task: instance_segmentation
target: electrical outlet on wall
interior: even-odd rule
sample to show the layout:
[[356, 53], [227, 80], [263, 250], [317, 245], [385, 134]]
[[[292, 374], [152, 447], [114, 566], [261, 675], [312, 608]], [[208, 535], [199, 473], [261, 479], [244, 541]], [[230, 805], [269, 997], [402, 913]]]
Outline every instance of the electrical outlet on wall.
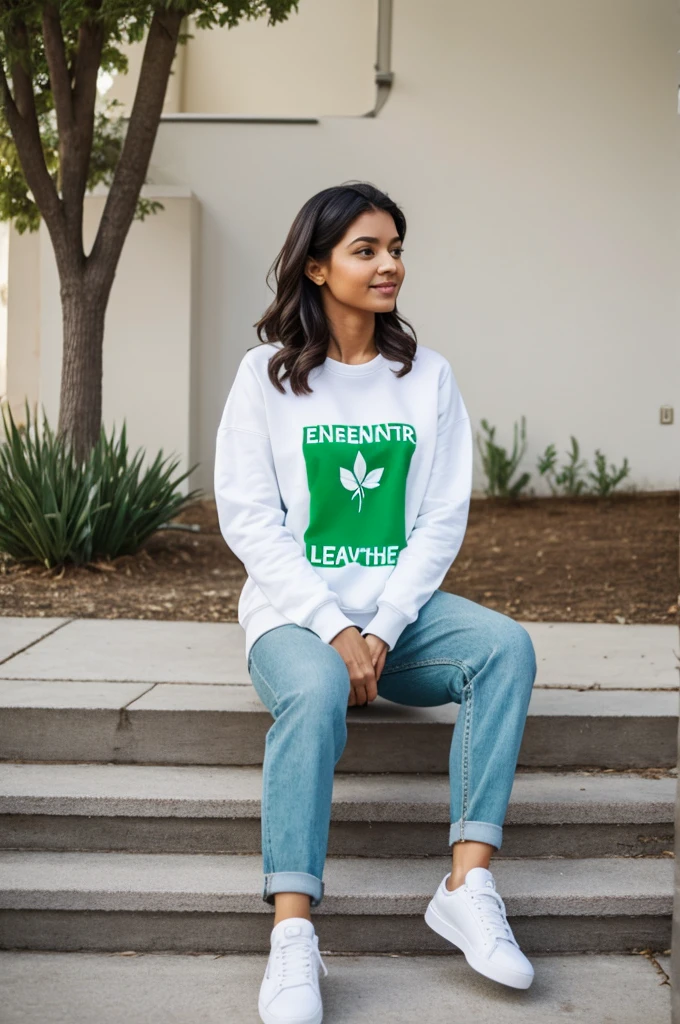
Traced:
[[666, 425], [673, 424], [674, 418], [674, 410], [672, 406], [660, 406], [660, 424]]

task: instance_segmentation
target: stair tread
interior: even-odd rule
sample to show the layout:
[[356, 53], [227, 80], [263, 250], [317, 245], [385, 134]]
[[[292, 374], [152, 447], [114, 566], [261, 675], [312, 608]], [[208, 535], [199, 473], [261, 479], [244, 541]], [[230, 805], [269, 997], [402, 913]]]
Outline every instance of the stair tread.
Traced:
[[[531, 958], [536, 974], [528, 999], [476, 974], [460, 955], [337, 955], [326, 952], [324, 928], [320, 927], [320, 946], [329, 974], [321, 982], [325, 1019], [340, 1024], [372, 1024], [377, 1021], [405, 1024], [418, 1020], [442, 1024], [458, 1019], [499, 1020], [506, 1024], [543, 1024], [563, 1016], [574, 1021], [671, 1024], [670, 987], [663, 979], [670, 973], [670, 956], [659, 954], [652, 963], [645, 956], [625, 954], [534, 954]], [[112, 955], [108, 952], [20, 952], [2, 952], [4, 1024], [28, 1024], [29, 1019], [74, 1024], [121, 1024], [147, 1024], [151, 1021], [181, 1022], [197, 1020], [197, 1006], [204, 1024], [237, 1021], [241, 1024], [259, 1024], [257, 997], [267, 954], [163, 954], [148, 952], [141, 956]]]
[[[82, 679], [180, 683], [250, 683], [245, 657], [243, 628], [236, 622], [214, 623], [173, 620], [76, 618], [72, 619], [6, 617], [3, 621], [3, 638], [0, 642], [0, 678]], [[674, 653], [677, 631], [673, 625], [656, 623], [625, 623], [538, 622], [518, 620], [529, 632], [536, 650], [539, 684], [568, 685], [575, 683], [644, 688], [667, 686], [678, 689], [677, 669]]]
[[[106, 711], [125, 709], [128, 715], [138, 712], [225, 712], [270, 715], [250, 684], [203, 684], [78, 681], [26, 679], [0, 679], [0, 711], [19, 708]], [[534, 686], [528, 710], [529, 716], [575, 716], [636, 717], [678, 717], [678, 693], [671, 690], [625, 690], [550, 688]], [[459, 708], [455, 703], [432, 707], [415, 707], [397, 704], [379, 696], [371, 705], [347, 708], [348, 722], [375, 725], [398, 722], [421, 724], [454, 722]]]
[[[173, 911], [268, 912], [270, 908], [262, 899], [262, 857], [254, 854], [157, 854], [0, 851], [0, 906], [4, 909], [33, 909]], [[509, 914], [528, 916], [667, 915], [672, 913], [674, 866], [673, 858], [611, 858], [498, 859], [491, 866]], [[383, 858], [327, 857], [324, 873], [325, 893], [317, 913], [422, 914], [437, 885], [450, 869], [449, 856], [422, 858]]]
[[[108, 816], [187, 817], [252, 817], [261, 814], [262, 766], [229, 766], [14, 763], [0, 763], [0, 813]], [[536, 771], [516, 774], [506, 817], [506, 824], [536, 821], [543, 824], [592, 821], [611, 823], [673, 821], [677, 781], [674, 777], [644, 778], [634, 774]], [[447, 822], [449, 817], [449, 782], [446, 774], [336, 774], [333, 782], [333, 820], [416, 821]]]

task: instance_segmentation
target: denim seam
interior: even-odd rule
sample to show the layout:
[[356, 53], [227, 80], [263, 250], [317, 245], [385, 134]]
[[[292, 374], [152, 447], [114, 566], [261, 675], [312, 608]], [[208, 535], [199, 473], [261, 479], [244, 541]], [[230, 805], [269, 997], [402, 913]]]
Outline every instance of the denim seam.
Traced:
[[[273, 865], [273, 856], [271, 838], [269, 828], [269, 815], [265, 813], [265, 808], [268, 804], [268, 773], [263, 771], [263, 779], [261, 809], [261, 820], [263, 825], [262, 834], [263, 842], [265, 846], [270, 865]], [[271, 712], [275, 719], [277, 703], [276, 696], [262, 674], [252, 662], [251, 658], [252, 671], [255, 671], [267, 690], [271, 693], [274, 711]], [[267, 902], [268, 890], [267, 879], [265, 879], [265, 890], [262, 898]]]
[[278, 706], [278, 700], [276, 695], [267, 681], [254, 663], [252, 663], [252, 670], [248, 670], [252, 673], [252, 671], [256, 672], [259, 678], [271, 695], [272, 699], [272, 714], [275, 719]]
[[464, 831], [467, 812], [469, 784], [469, 741], [471, 730], [473, 707], [473, 697], [474, 693], [473, 680], [463, 688], [463, 694], [465, 701], [464, 730], [462, 748], [462, 776], [463, 788], [461, 818], [461, 841], [464, 841]]
[[[267, 855], [269, 862], [272, 867], [272, 872], [275, 870], [269, 826], [269, 815], [263, 812], [266, 805], [268, 807], [268, 773], [264, 773], [263, 778], [263, 790], [261, 810], [262, 821], [264, 822], [264, 840], [266, 844]], [[265, 899], [269, 893], [265, 890]], [[266, 884], [264, 889], [267, 890]]]
[[[498, 824], [493, 822], [467, 818], [467, 824], [480, 824], [490, 826], [494, 828], [502, 828]], [[450, 822], [449, 825], [454, 825], [459, 822]]]
[[[396, 666], [384, 667], [381, 675], [391, 674], [405, 670], [433, 665], [439, 665], [454, 666], [463, 669], [466, 679], [466, 685], [470, 684], [475, 674], [475, 670], [466, 663], [456, 659], [444, 658], [434, 658], [430, 659], [425, 659], [400, 664]], [[469, 674], [470, 678], [466, 678]]]

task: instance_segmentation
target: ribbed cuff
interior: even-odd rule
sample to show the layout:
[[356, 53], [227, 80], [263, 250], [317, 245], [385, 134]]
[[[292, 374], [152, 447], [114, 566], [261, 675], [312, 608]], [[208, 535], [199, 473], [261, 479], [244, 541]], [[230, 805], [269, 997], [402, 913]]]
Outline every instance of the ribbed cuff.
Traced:
[[388, 604], [379, 601], [377, 615], [361, 630], [362, 636], [371, 633], [383, 639], [391, 652], [403, 630], [409, 623], [408, 617]]
[[355, 623], [346, 616], [341, 610], [336, 599], [325, 603], [319, 607], [306, 626], [317, 634], [324, 642], [329, 643], [341, 631], [349, 627], [354, 627]]

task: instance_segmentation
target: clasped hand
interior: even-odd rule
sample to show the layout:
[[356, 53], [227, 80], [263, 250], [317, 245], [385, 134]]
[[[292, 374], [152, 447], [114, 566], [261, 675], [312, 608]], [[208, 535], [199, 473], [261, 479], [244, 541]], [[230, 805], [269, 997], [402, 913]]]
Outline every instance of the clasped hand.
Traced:
[[364, 638], [357, 627], [347, 627], [336, 635], [330, 643], [340, 654], [348, 668], [350, 679], [350, 690], [348, 706], [364, 705], [374, 700], [377, 695], [377, 684], [383, 669], [388, 648], [387, 642], [369, 632]]

